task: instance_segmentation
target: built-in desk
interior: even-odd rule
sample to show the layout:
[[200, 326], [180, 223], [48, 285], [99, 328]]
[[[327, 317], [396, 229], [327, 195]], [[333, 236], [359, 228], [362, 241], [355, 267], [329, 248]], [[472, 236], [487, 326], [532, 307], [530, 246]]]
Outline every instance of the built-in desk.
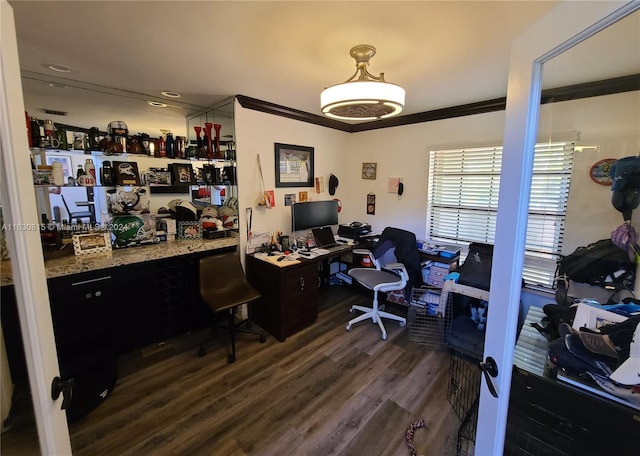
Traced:
[[289, 264], [285, 261], [277, 265], [259, 258], [255, 255], [247, 255], [246, 262], [246, 274], [249, 281], [262, 295], [262, 299], [249, 306], [249, 316], [253, 321], [282, 342], [288, 337], [315, 322], [318, 312], [317, 298], [318, 288], [328, 282], [329, 262], [334, 259], [349, 255], [355, 246], [346, 244], [331, 249], [328, 254], [308, 259], [301, 257], [297, 263]]

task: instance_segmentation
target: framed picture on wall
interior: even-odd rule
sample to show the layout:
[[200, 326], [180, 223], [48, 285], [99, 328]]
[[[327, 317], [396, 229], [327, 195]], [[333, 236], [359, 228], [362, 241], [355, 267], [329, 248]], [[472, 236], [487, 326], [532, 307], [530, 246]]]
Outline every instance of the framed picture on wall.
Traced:
[[171, 164], [171, 168], [173, 179], [173, 185], [190, 184], [195, 183], [193, 168], [191, 164], [175, 163]]
[[370, 163], [362, 163], [362, 179], [366, 179], [375, 180], [377, 176], [377, 163], [372, 163], [368, 162]]
[[115, 174], [116, 184], [119, 185], [133, 185], [140, 186], [141, 184], [137, 163], [135, 162], [126, 162], [114, 161], [113, 166]]
[[275, 167], [276, 187], [314, 187], [314, 147], [275, 143]]

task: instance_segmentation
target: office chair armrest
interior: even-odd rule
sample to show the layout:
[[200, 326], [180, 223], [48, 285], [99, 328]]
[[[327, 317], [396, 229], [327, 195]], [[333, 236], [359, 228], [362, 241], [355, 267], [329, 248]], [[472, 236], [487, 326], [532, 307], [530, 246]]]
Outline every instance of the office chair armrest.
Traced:
[[389, 263], [382, 267], [382, 268], [393, 272], [400, 275], [402, 277], [406, 280], [408, 280], [408, 273], [404, 264], [402, 263]]
[[372, 253], [370, 250], [366, 249], [354, 249], [351, 251], [355, 254], [364, 255], [372, 255]]

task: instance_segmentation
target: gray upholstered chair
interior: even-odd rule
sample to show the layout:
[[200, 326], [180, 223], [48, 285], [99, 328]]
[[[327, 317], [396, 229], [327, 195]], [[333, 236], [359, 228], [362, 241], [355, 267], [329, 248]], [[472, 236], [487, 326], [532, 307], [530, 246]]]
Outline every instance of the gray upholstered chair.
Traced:
[[353, 324], [369, 319], [378, 324], [382, 333], [381, 340], [387, 340], [387, 333], [382, 321], [382, 318], [398, 321], [401, 327], [406, 326], [406, 318], [379, 309], [378, 293], [405, 289], [409, 281], [409, 275], [404, 264], [398, 263], [395, 254], [395, 246], [391, 241], [387, 241], [381, 245], [376, 246], [374, 252], [364, 249], [354, 249], [353, 254], [368, 255], [374, 266], [370, 268], [353, 268], [347, 273], [360, 284], [373, 292], [373, 299], [371, 307], [356, 305], [351, 306], [351, 312], [357, 310], [364, 313], [348, 322], [345, 330], [350, 331]]

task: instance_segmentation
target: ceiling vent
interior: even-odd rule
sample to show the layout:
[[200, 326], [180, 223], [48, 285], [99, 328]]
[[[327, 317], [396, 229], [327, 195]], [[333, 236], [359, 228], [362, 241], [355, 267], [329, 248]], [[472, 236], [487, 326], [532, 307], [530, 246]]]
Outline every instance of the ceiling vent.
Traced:
[[42, 112], [49, 115], [62, 116], [67, 116], [69, 112], [53, 110], [44, 108], [43, 107]]

